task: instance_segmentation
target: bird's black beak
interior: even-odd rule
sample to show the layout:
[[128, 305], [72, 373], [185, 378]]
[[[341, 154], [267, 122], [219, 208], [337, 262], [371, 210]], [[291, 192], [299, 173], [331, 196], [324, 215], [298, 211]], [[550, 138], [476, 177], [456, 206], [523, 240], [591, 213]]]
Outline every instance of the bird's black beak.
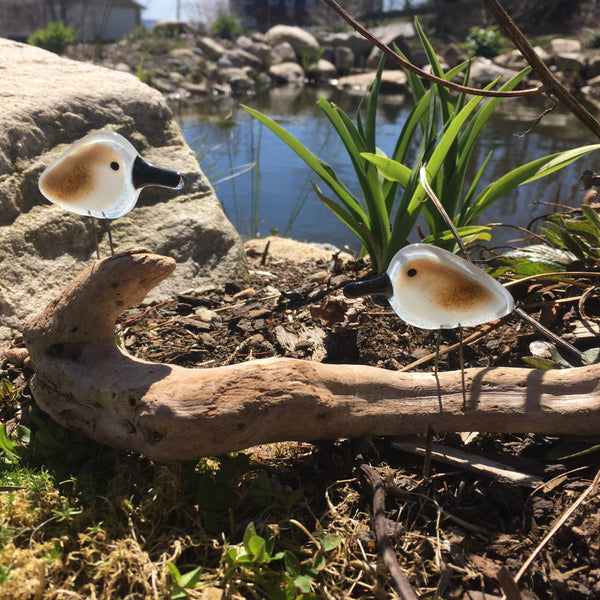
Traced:
[[181, 173], [168, 169], [157, 167], [152, 164], [147, 162], [138, 155], [133, 163], [132, 175], [133, 185], [136, 190], [148, 186], [155, 186], [164, 187], [176, 190], [184, 188], [185, 182], [185, 178]]
[[393, 288], [392, 283], [387, 273], [373, 279], [353, 282], [346, 284], [343, 290], [345, 296], [351, 298], [355, 298], [368, 295], [382, 295], [388, 298], [393, 297]]

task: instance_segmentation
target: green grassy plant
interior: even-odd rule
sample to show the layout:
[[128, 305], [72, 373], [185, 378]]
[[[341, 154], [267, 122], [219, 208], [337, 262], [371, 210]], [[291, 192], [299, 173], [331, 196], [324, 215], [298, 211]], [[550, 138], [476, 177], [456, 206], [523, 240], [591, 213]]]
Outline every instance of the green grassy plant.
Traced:
[[[313, 182], [313, 188], [320, 199], [358, 237], [376, 272], [383, 272], [394, 254], [406, 244], [419, 216], [423, 211], [430, 233], [423, 241], [454, 249], [455, 242], [442, 217], [428, 199], [419, 179], [420, 166], [427, 165], [427, 175], [432, 187], [466, 244], [489, 238], [489, 228], [476, 225], [476, 221], [495, 202], [500, 200], [518, 186], [557, 171], [582, 156], [597, 149], [600, 145], [591, 145], [540, 158], [509, 172], [477, 194], [477, 189], [491, 158], [490, 153], [479, 167], [473, 180], [468, 187], [466, 179], [475, 145], [501, 99], [477, 96], [469, 100], [463, 95], [453, 98], [447, 88], [433, 84], [428, 91], [417, 76], [407, 71], [414, 106], [398, 136], [393, 153], [389, 159], [376, 145], [376, 113], [383, 66], [382, 60], [370, 90], [368, 102], [364, 99], [357, 111], [354, 122], [341, 108], [322, 98], [317, 103], [326, 115], [349, 155], [361, 193], [362, 198], [354, 194], [330, 165], [307, 148], [285, 129], [264, 114], [248, 107], [243, 107], [273, 132], [297, 154], [332, 192], [333, 196]], [[469, 74], [469, 62], [464, 63], [444, 73], [433, 49], [417, 22], [417, 30], [433, 71], [437, 76], [450, 80], [463, 71], [467, 82]], [[530, 71], [526, 68], [502, 86], [500, 90], [512, 90]], [[366, 118], [361, 112], [366, 101]]]
[[70, 45], [74, 43], [76, 38], [76, 31], [69, 26], [61, 22], [50, 22], [45, 28], [36, 30], [28, 39], [29, 44], [40, 47], [53, 52], [60, 54]]
[[486, 27], [472, 27], [469, 31], [466, 42], [467, 49], [477, 56], [482, 56], [488, 58], [492, 58], [498, 55], [502, 48], [503, 38], [497, 26], [488, 26]]
[[238, 22], [235, 16], [230, 14], [222, 14], [212, 23], [211, 28], [217, 36], [227, 39], [232, 39], [235, 35], [239, 35], [241, 32]]

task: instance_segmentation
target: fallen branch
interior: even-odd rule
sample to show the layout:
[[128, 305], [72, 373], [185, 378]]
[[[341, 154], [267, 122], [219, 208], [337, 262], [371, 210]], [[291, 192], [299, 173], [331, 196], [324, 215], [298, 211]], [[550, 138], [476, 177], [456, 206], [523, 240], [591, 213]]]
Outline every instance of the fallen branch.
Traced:
[[174, 260], [137, 249], [98, 262], [81, 273], [42, 313], [26, 324], [23, 334], [36, 372], [30, 384], [36, 402], [58, 422], [110, 446], [131, 450], [162, 461], [186, 460], [225, 453], [263, 443], [287, 440], [308, 441], [365, 435], [402, 435], [424, 433], [430, 424], [438, 433], [459, 431], [532, 432], [591, 435], [600, 433], [600, 364], [566, 370], [541, 371], [522, 368], [482, 368], [466, 370], [466, 409], [463, 404], [460, 372], [438, 373], [443, 405], [438, 402], [436, 379], [432, 373], [401, 373], [360, 365], [337, 365], [283, 358], [265, 359], [217, 368], [189, 369], [174, 365], [152, 363], [131, 357], [114, 344], [115, 321], [122, 311], [141, 302], [146, 293], [174, 270]]
[[393, 546], [387, 531], [385, 512], [385, 493], [382, 480], [372, 467], [363, 464], [360, 468], [368, 481], [373, 493], [373, 514], [372, 521], [380, 553], [393, 581], [394, 587], [402, 600], [418, 600], [418, 597], [401, 568], [397, 560]]
[[[465, 451], [440, 444], [433, 443], [431, 449], [431, 459], [448, 464], [452, 466], [471, 471], [494, 478], [500, 482], [534, 488], [543, 485], [543, 480], [536, 476], [520, 472], [515, 469], [503, 464], [498, 461], [479, 456]], [[398, 439], [391, 442], [391, 447], [421, 456], [426, 456], [426, 448], [424, 442], [407, 439]]]

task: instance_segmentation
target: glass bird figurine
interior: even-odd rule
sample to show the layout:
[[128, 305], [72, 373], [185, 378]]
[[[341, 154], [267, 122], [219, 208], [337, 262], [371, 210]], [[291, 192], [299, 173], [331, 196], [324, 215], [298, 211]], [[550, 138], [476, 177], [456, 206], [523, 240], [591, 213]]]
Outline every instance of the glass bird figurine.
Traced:
[[344, 293], [349, 297], [357, 297], [370, 294], [384, 294], [396, 314], [408, 324], [424, 329], [449, 329], [478, 325], [495, 320], [512, 312], [514, 308], [514, 298], [501, 284], [477, 266], [446, 250], [427, 244], [411, 244], [398, 251], [391, 261], [386, 273], [375, 279], [350, 283], [345, 286]]
[[178, 190], [185, 185], [185, 178], [178, 172], [155, 166], [145, 161], [127, 139], [113, 131], [101, 130], [87, 135], [70, 146], [66, 152], [44, 170], [39, 179], [39, 189], [48, 200], [71, 212], [100, 218], [115, 219], [130, 212], [136, 204], [141, 188], [148, 186], [157, 186]]

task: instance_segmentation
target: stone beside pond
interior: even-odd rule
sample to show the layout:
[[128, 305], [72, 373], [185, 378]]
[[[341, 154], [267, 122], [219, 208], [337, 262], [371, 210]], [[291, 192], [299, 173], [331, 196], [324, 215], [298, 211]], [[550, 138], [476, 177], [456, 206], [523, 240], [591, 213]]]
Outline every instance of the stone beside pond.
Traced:
[[247, 266], [242, 242], [234, 228], [225, 216], [210, 183], [201, 171], [195, 154], [188, 146], [163, 96], [130, 74], [64, 58], [41, 49], [0, 38], [0, 60], [4, 108], [0, 116], [0, 264], [2, 275], [0, 286], [0, 343], [9, 341], [27, 318], [38, 312], [78, 273], [95, 259], [94, 225], [99, 226], [100, 249], [104, 258], [109, 254], [106, 225], [97, 220], [72, 214], [45, 201], [36, 185], [40, 173], [72, 143], [93, 130], [112, 129], [127, 137], [148, 161], [183, 172], [188, 181], [186, 187], [180, 192], [158, 188], [143, 189], [138, 205], [127, 215], [112, 222], [113, 238], [117, 252], [141, 246], [172, 257], [178, 262], [175, 274], [160, 285], [153, 299], [169, 297], [186, 289], [243, 280], [247, 277]]
[[[289, 84], [299, 87], [307, 83], [329, 84], [345, 91], [364, 93], [366, 80], [371, 80], [382, 53], [355, 31], [341, 33], [319, 32], [314, 35], [300, 27], [277, 25], [266, 32], [240, 36], [233, 40], [215, 38], [193, 30], [188, 26], [179, 28], [184, 32], [176, 40], [170, 39], [171, 49], [157, 43], [155, 52], [148, 51], [144, 41], [124, 41], [104, 46], [101, 64], [110, 68], [137, 74], [172, 100], [199, 100], [216, 95], [233, 95], [240, 96], [271, 87]], [[591, 99], [600, 98], [600, 49], [585, 49], [578, 40], [557, 38], [552, 40], [550, 50], [535, 48], [546, 64], [562, 79]], [[471, 70], [471, 85], [482, 87], [499, 77], [503, 83], [527, 64], [519, 52], [515, 50], [492, 59], [476, 57]], [[396, 44], [416, 66], [428, 68], [427, 58], [416, 40], [413, 26], [409, 23], [399, 23], [372, 29], [388, 45]], [[439, 49], [439, 60], [445, 68], [453, 67], [468, 57], [456, 46], [452, 44]], [[399, 94], [407, 93], [406, 80], [386, 72], [383, 79], [389, 83], [382, 93]], [[69, 49], [69, 55], [80, 60], [90, 60], [94, 48], [79, 45]], [[388, 59], [385, 70], [399, 71], [400, 65]], [[522, 87], [534, 85], [534, 81], [523, 81]]]

